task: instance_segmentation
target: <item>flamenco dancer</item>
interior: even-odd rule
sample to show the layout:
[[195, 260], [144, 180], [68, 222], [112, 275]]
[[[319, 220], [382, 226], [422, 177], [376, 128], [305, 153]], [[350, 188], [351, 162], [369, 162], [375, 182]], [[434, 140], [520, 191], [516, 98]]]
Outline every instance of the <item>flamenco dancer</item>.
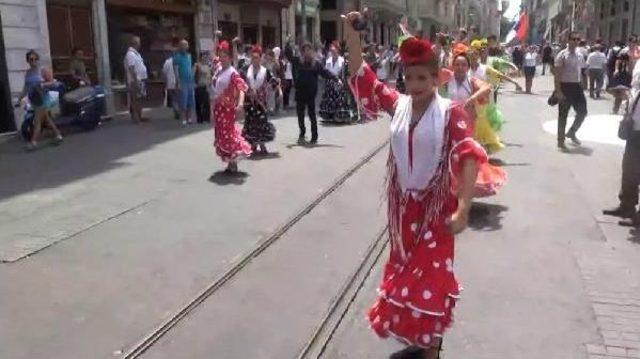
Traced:
[[213, 77], [212, 86], [213, 108], [212, 113], [214, 125], [215, 147], [216, 153], [228, 166], [225, 172], [229, 174], [234, 174], [238, 172], [237, 161], [252, 154], [251, 146], [242, 136], [235, 123], [237, 116], [243, 109], [245, 94], [248, 89], [247, 85], [238, 72], [232, 65], [232, 55], [228, 41], [221, 41], [217, 47], [219, 65]]
[[[463, 103], [466, 110], [471, 115], [471, 120], [468, 125], [472, 132], [475, 140], [487, 149], [496, 151], [504, 147], [495, 132], [491, 131], [491, 126], [486, 115], [486, 107], [489, 102], [489, 96], [491, 92], [491, 85], [469, 75], [470, 61], [467, 53], [468, 49], [465, 44], [457, 44], [453, 51], [453, 77], [442, 86], [440, 91], [443, 96], [449, 98], [455, 102]], [[506, 181], [506, 173], [499, 167], [493, 166], [487, 162], [479, 166], [479, 171], [475, 186], [474, 197], [483, 197], [495, 195]]]
[[248, 86], [248, 91], [245, 98], [245, 120], [242, 135], [251, 145], [252, 150], [254, 153], [267, 154], [266, 143], [274, 140], [276, 132], [275, 126], [268, 121], [267, 98], [269, 88], [276, 84], [277, 80], [267, 68], [261, 64], [262, 50], [260, 46], [252, 46], [250, 64], [243, 72], [244, 78]]
[[454, 250], [454, 236], [466, 227], [479, 165], [487, 161], [486, 152], [472, 138], [468, 116], [463, 108], [437, 94], [438, 60], [430, 43], [413, 37], [407, 39], [400, 45], [400, 56], [405, 68], [407, 95], [402, 95], [379, 81], [369, 66], [363, 63], [360, 36], [352, 27], [354, 22], [362, 21], [362, 15], [356, 11], [344, 16], [347, 45], [350, 50], [350, 70], [354, 75], [349, 82], [355, 95], [368, 112], [375, 114], [381, 111], [394, 115], [391, 124], [391, 144], [388, 165], [388, 215], [391, 250], [379, 288], [379, 297], [367, 314], [372, 330], [382, 338], [393, 337], [410, 346], [390, 358], [419, 357], [429, 359], [438, 358], [444, 333], [452, 323], [452, 312], [459, 294], [459, 287], [453, 272]]
[[346, 123], [351, 121], [353, 117], [348, 96], [349, 88], [340, 80], [345, 78], [346, 70], [346, 63], [344, 57], [339, 55], [339, 45], [335, 42], [330, 45], [330, 54], [325, 62], [325, 69], [336, 77], [332, 79], [327, 80], [326, 87], [321, 100], [319, 113], [324, 122]]
[[[492, 154], [504, 148], [504, 145], [501, 143], [497, 134], [502, 128], [504, 119], [491, 95], [486, 97], [487, 101], [483, 101], [477, 102], [476, 109], [477, 116], [476, 125], [476, 140], [481, 143], [490, 154]], [[516, 87], [516, 91], [522, 91], [521, 87], [516, 81], [493, 68], [479, 62], [480, 57], [479, 50], [473, 47], [467, 50], [468, 59], [470, 62], [470, 76], [476, 79], [490, 84], [492, 92], [496, 92], [501, 81], [513, 83]]]

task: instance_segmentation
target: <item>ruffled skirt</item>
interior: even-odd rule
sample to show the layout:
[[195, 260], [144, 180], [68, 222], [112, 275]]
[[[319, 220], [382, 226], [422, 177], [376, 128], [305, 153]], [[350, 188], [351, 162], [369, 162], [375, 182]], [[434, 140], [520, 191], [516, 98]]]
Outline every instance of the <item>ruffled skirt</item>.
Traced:
[[275, 139], [276, 129], [272, 123], [268, 121], [267, 112], [264, 106], [259, 103], [248, 102], [245, 106], [245, 120], [242, 135], [249, 143], [253, 145], [261, 143], [271, 142]]
[[408, 345], [415, 345], [426, 348], [431, 346], [435, 339], [443, 336], [445, 330], [452, 324], [453, 318], [452, 312], [459, 294], [458, 284], [453, 273], [454, 239], [447, 229], [443, 221], [435, 222], [427, 228], [419, 228], [429, 201], [410, 198], [404, 208], [401, 220], [402, 246], [392, 240], [390, 257], [384, 268], [384, 274], [378, 289], [378, 299], [367, 314], [372, 330], [379, 336], [385, 338], [391, 336]]
[[501, 115], [493, 103], [488, 105], [477, 106], [474, 133], [474, 139], [484, 147], [490, 155], [497, 152], [504, 148], [504, 144], [501, 142], [497, 132], [501, 129], [503, 121]]
[[219, 103], [213, 106], [212, 114], [214, 117], [214, 139], [215, 137], [214, 146], [217, 154], [224, 162], [228, 162], [240, 159], [249, 156], [252, 152], [251, 145], [244, 139], [235, 123], [236, 117], [235, 108], [226, 106]]
[[328, 80], [321, 100], [319, 113], [322, 119], [327, 122], [352, 122], [354, 115], [353, 107], [350, 103], [349, 90], [347, 86], [335, 80]]

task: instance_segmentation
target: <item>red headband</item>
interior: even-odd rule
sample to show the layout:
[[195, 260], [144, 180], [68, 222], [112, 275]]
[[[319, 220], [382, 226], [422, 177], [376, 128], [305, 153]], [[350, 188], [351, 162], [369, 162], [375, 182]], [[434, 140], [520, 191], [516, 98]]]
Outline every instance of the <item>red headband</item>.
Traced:
[[435, 57], [432, 47], [432, 44], [427, 40], [422, 40], [414, 37], [410, 37], [402, 42], [399, 50], [401, 59], [404, 64], [408, 66], [413, 65], [422, 65], [427, 64], [432, 61]]

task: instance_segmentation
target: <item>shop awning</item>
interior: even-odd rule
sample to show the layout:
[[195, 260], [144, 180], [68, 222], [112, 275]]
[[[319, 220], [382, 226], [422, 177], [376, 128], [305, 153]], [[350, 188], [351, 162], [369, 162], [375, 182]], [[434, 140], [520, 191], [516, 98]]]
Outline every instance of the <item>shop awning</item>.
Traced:
[[195, 13], [197, 9], [195, 0], [174, 0], [170, 2], [163, 0], [107, 0], [107, 5], [128, 8], [140, 9], [165, 12], [190, 13]]
[[[263, 4], [274, 5], [279, 6], [285, 8], [291, 6], [293, 2], [293, 0], [246, 0], [246, 2], [258, 4], [262, 5]], [[308, 6], [311, 1], [307, 1], [307, 6]]]

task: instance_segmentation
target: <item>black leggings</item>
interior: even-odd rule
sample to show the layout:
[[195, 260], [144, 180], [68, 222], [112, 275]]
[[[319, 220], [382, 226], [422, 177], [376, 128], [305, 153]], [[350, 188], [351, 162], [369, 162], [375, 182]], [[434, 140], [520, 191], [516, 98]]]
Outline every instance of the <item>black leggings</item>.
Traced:
[[566, 135], [566, 127], [567, 117], [570, 109], [572, 106], [576, 114], [575, 119], [571, 127], [568, 132], [568, 134], [573, 135], [578, 131], [584, 120], [587, 114], [587, 105], [583, 90], [581, 83], [560, 83], [561, 90], [565, 97], [565, 100], [559, 103], [558, 126], [557, 138], [559, 143], [563, 143]]
[[204, 123], [210, 121], [210, 105], [209, 94], [206, 86], [195, 87], [195, 99], [197, 119], [197, 123]]
[[305, 118], [305, 108], [307, 111], [310, 119], [311, 125], [311, 140], [317, 140], [318, 136], [317, 123], [315, 105], [315, 96], [310, 97], [296, 98], [296, 107], [300, 132], [300, 137], [304, 137], [306, 133]]

